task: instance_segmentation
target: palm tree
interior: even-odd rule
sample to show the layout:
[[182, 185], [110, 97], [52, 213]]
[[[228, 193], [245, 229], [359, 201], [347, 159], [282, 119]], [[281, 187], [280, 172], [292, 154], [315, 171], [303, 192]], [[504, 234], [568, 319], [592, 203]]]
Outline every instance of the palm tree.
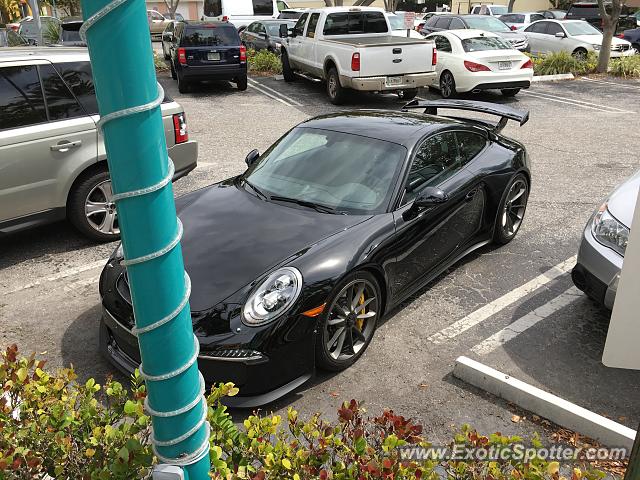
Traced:
[[0, 0], [0, 23], [8, 23], [19, 14], [18, 0]]

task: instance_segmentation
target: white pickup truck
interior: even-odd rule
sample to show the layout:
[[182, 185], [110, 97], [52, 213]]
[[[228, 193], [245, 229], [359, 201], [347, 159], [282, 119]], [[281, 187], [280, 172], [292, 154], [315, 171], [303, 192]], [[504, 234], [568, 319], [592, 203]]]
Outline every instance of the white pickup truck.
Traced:
[[318, 9], [310, 9], [301, 16], [293, 29], [289, 30], [282, 24], [280, 28], [283, 75], [286, 82], [294, 81], [296, 74], [317, 81], [325, 81], [328, 96], [333, 104], [341, 104], [345, 99], [347, 89], [378, 92], [385, 91], [397, 92], [401, 98], [410, 99], [416, 96], [418, 88], [429, 85], [435, 77], [436, 51], [433, 41], [395, 36], [382, 9], [362, 7], [333, 7]]

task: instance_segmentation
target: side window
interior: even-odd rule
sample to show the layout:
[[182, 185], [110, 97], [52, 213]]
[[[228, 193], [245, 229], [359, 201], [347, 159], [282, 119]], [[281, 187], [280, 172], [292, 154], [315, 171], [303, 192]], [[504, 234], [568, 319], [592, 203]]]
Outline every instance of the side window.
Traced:
[[154, 21], [160, 21], [164, 20], [164, 18], [160, 13], [155, 11], [151, 11], [151, 19]]
[[427, 26], [434, 27], [438, 19], [438, 16], [434, 15], [427, 20], [425, 24]]
[[254, 15], [259, 16], [272, 16], [274, 13], [274, 9], [273, 0], [252, 0], [253, 5]]
[[50, 65], [43, 65], [39, 67], [41, 79], [44, 91], [49, 120], [54, 121], [78, 117], [86, 116], [86, 114], [56, 70]]
[[320, 14], [318, 13], [313, 13], [310, 18], [309, 23], [307, 29], [306, 36], [310, 38], [314, 38], [316, 29]]
[[431, 136], [424, 140], [418, 148], [409, 172], [406, 185], [406, 191], [403, 203], [404, 204], [414, 199], [418, 191], [424, 187], [437, 184], [443, 181], [457, 171], [462, 167], [459, 157], [456, 142], [455, 134], [452, 132], [448, 132]]
[[0, 68], [0, 116], [3, 120], [0, 124], [0, 130], [16, 128], [46, 122], [47, 120], [42, 90], [36, 66], [17, 66]]
[[308, 17], [308, 13], [304, 13], [298, 20], [295, 26], [293, 31], [295, 36], [300, 36], [302, 35], [304, 31], [304, 27]]
[[436, 35], [435, 38], [436, 49], [440, 52], [451, 52], [452, 50], [451, 45], [448, 39], [445, 37], [441, 35]]
[[465, 165], [481, 152], [485, 147], [487, 142], [485, 138], [477, 133], [458, 131], [456, 134], [458, 145], [460, 161], [461, 161], [462, 165]]
[[78, 62], [58, 63], [54, 64], [54, 67], [71, 90], [82, 106], [88, 115], [98, 114], [98, 109], [93, 80], [91, 66], [87, 60], [86, 62]]
[[549, 35], [554, 35], [557, 33], [564, 33], [564, 31], [560, 25], [556, 23], [552, 22], [544, 22], [549, 24], [548, 25], [546, 33]]
[[453, 17], [451, 21], [449, 28], [452, 29], [464, 29], [466, 28], [464, 22], [460, 19], [456, 17]]
[[531, 14], [530, 17], [530, 21], [531, 23], [539, 20], [544, 20], [545, 18], [543, 15], [539, 14]]
[[255, 28], [255, 32], [259, 34], [263, 34], [266, 33], [266, 30], [263, 24], [259, 23], [256, 23]]
[[283, 1], [282, 0], [278, 0], [276, 3], [277, 8], [279, 12], [289, 8], [287, 4]]
[[438, 17], [436, 22], [435, 27], [441, 29], [449, 29], [449, 26], [451, 22], [451, 18], [444, 16], [443, 16], [439, 18]]
[[538, 22], [533, 24], [524, 31], [535, 33], [539, 33], [543, 34], [546, 33], [547, 25], [551, 22]]

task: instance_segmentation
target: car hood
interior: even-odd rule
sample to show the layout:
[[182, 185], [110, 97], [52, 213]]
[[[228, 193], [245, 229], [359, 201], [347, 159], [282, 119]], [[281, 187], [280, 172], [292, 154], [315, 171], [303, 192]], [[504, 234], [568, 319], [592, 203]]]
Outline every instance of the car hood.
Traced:
[[527, 39], [527, 38], [523, 33], [515, 31], [510, 31], [506, 32], [495, 32], [495, 34], [505, 39], [513, 41], [522, 41]]
[[195, 312], [207, 310], [292, 256], [303, 254], [308, 247], [321, 240], [351, 227], [371, 217], [369, 216], [328, 214], [293, 205], [268, 202], [227, 181], [195, 192], [177, 200], [176, 204], [179, 216], [184, 226], [182, 245], [185, 267], [192, 281], [191, 310]]
[[630, 228], [632, 221], [640, 187], [640, 170], [635, 175], [618, 187], [610, 196], [608, 202], [608, 208], [610, 213], [627, 227]]
[[[603, 35], [597, 34], [599, 35], [580, 35], [572, 36], [571, 38], [585, 43], [597, 45], [601, 45], [603, 40]], [[625, 40], [614, 37], [612, 39], [612, 45], [618, 45], [622, 44], [626, 45], [630, 43]]]

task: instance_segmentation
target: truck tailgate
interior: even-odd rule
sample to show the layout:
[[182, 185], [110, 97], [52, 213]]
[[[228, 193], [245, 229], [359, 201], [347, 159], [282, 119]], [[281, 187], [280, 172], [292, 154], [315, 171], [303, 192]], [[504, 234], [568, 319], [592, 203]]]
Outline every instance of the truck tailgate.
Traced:
[[388, 76], [416, 73], [422, 73], [434, 71], [435, 67], [432, 63], [432, 51], [435, 46], [434, 42], [425, 40], [418, 40], [392, 36], [377, 36], [375, 37], [363, 37], [356, 39], [343, 40], [342, 44], [347, 43], [356, 47], [356, 51], [360, 53], [360, 71], [350, 73], [355, 77], [365, 77]]

